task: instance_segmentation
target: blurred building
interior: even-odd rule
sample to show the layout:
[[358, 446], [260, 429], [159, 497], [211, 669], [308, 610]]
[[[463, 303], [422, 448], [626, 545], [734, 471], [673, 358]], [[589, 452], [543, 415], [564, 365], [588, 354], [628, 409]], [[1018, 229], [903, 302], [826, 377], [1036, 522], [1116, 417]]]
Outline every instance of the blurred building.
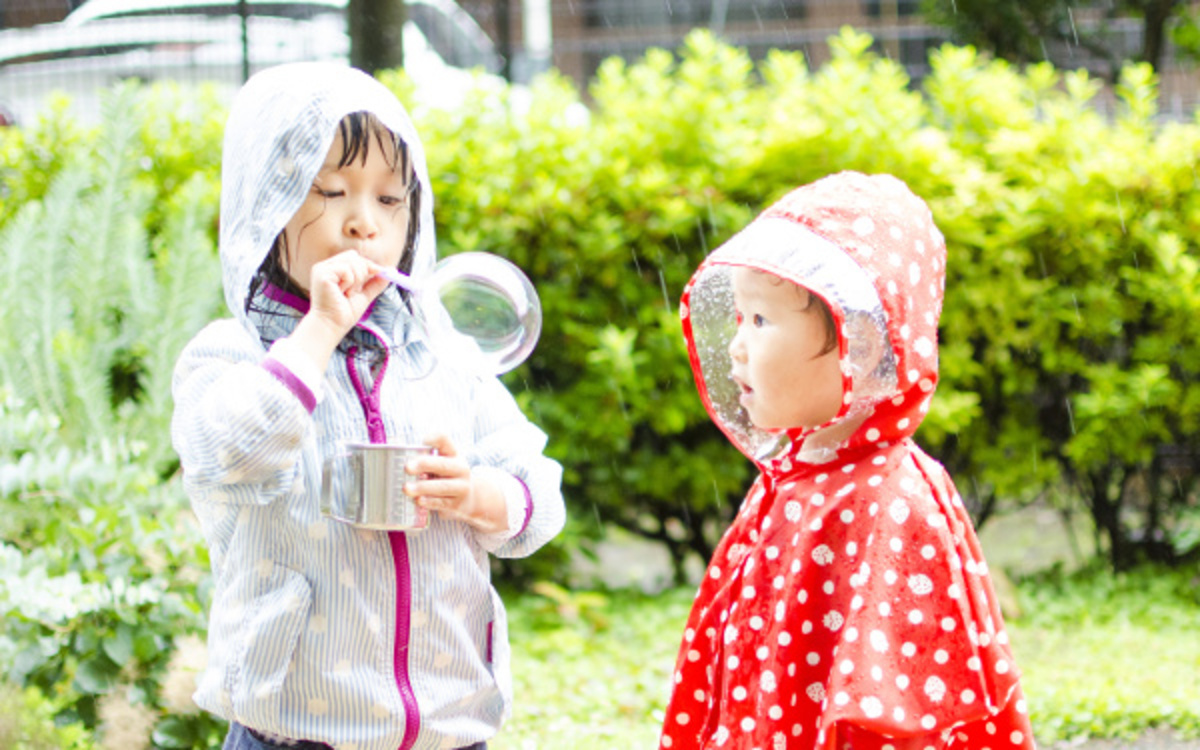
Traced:
[[[916, 84], [928, 73], [928, 52], [948, 39], [946, 30], [927, 23], [920, 13], [922, 0], [458, 0], [458, 4], [489, 34], [506, 62], [505, 71], [515, 80], [526, 80], [540, 69], [552, 64], [584, 89], [602, 60], [614, 54], [633, 61], [651, 47], [676, 48], [692, 28], [709, 27], [730, 43], [746, 48], [756, 60], [775, 48], [803, 51], [813, 68], [829, 58], [827, 39], [847, 24], [872, 35], [879, 52], [902, 63]], [[1200, 102], [1200, 75], [1168, 49], [1166, 64], [1161, 68], [1161, 105], [1167, 117], [1188, 118]], [[63, 19], [82, 0], [0, 0], [0, 29]], [[1063, 69], [1086, 68], [1100, 74], [1104, 63], [1077, 46], [1047, 44], [1047, 58]], [[1136, 19], [1109, 21], [1113, 44], [1132, 56], [1140, 48], [1141, 22]], [[1081, 25], [1089, 23], [1088, 13], [1097, 11], [1099, 4], [1082, 2], [1075, 15]]]
[[0, 0], [0, 29], [7, 28], [21, 28], [61, 20], [72, 10], [79, 5], [79, 0]]
[[[813, 68], [829, 59], [827, 40], [847, 24], [872, 35], [878, 52], [902, 63], [916, 84], [928, 73], [928, 52], [948, 39], [948, 30], [928, 24], [921, 14], [921, 0], [458, 0], [494, 38], [502, 55], [507, 47], [517, 79], [529, 67], [523, 58], [524, 7], [547, 6], [551, 20], [552, 50], [551, 63], [583, 88], [605, 58], [616, 55], [633, 61], [651, 47], [675, 48], [694, 27], [710, 27], [728, 42], [747, 49], [756, 60], [774, 48], [801, 50]], [[1161, 74], [1161, 106], [1167, 116], [1187, 119], [1200, 103], [1200, 76], [1189, 63], [1177, 60], [1173, 49], [1168, 48]], [[1107, 63], [1078, 46], [1047, 44], [1047, 59], [1063, 69], [1085, 68], [1101, 76]], [[1113, 45], [1132, 58], [1140, 48], [1142, 25], [1139, 19], [1108, 20]], [[1103, 3], [1081, 2], [1074, 16], [1081, 27], [1091, 22]], [[1111, 94], [1099, 98], [1100, 107], [1111, 99]]]
[[813, 67], [829, 59], [826, 40], [846, 24], [873, 35], [881, 51], [904, 64], [918, 79], [926, 72], [927, 48], [941, 43], [946, 37], [945, 31], [926, 24], [919, 14], [919, 0], [553, 0], [554, 36], [554, 65], [577, 80], [584, 80], [593, 73], [604, 58], [616, 54], [628, 59], [637, 58], [650, 46], [673, 48], [695, 27], [709, 27], [732, 44], [746, 48], [755, 60], [776, 48], [803, 51]]

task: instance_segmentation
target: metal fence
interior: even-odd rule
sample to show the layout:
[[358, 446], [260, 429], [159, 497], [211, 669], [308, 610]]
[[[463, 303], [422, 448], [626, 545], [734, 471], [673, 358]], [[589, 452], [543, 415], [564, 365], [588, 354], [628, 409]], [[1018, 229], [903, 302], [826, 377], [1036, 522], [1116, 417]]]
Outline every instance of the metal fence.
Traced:
[[[210, 82], [232, 90], [252, 71], [281, 63], [303, 60], [348, 60], [350, 48], [345, 15], [347, 0], [170, 0], [90, 0], [73, 8], [60, 0], [2, 0], [5, 20], [41, 21], [34, 26], [0, 29], [0, 106], [11, 120], [28, 121], [45, 107], [48, 93], [59, 90], [71, 96], [77, 113], [88, 119], [98, 114], [100, 93], [120, 80]], [[409, 21], [404, 28], [405, 59], [411, 73], [431, 89], [442, 85], [446, 77], [478, 66], [495, 72], [499, 66], [494, 44], [485, 30], [453, 0], [407, 0]]]
[[[948, 38], [945, 30], [926, 24], [920, 14], [920, 0], [458, 0], [408, 0], [410, 22], [405, 31], [406, 59], [411, 54], [410, 71], [432, 61], [462, 68], [479, 66], [523, 80], [549, 62], [584, 87], [603, 59], [615, 55], [634, 60], [651, 47], [675, 48], [697, 25], [710, 28], [757, 59], [778, 48], [803, 51], [814, 66], [829, 58], [826, 40], [848, 24], [873, 35], [877, 51], [901, 62], [917, 85], [928, 72], [928, 52]], [[347, 0], [249, 0], [245, 47], [235, 0], [23, 0], [0, 0], [0, 115], [27, 121], [43, 106], [47, 92], [64, 89], [85, 113], [96, 111], [96, 91], [122, 79], [212, 81], [232, 87], [242, 80], [244, 71], [297, 59], [346, 59], [350, 50], [344, 14]], [[1168, 117], [1188, 118], [1197, 105], [1197, 76], [1190, 69], [1173, 63], [1162, 71], [1162, 103]], [[531, 58], [525, 47], [524, 5], [539, 1], [552, 20], [553, 42], [549, 59]], [[1076, 46], [1049, 44], [1045, 54], [1060, 67], [1100, 69], [1100, 62]], [[1136, 50], [1141, 24], [1134, 19], [1110, 25], [1118, 45]]]

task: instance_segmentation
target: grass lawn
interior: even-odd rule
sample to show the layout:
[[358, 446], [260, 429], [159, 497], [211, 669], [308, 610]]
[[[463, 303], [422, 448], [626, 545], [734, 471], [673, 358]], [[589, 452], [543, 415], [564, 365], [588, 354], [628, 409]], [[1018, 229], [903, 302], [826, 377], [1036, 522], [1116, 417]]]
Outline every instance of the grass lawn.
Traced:
[[1151, 727], [1171, 727], [1185, 736], [1200, 737], [1200, 570], [1170, 571], [1147, 569], [1117, 577], [1087, 572], [1070, 578], [1047, 574], [1024, 581], [1020, 588], [1023, 616], [1010, 624], [1013, 647], [1023, 670], [1036, 732], [1047, 741], [1083, 737], [1131, 737]]
[[694, 591], [676, 588], [653, 598], [638, 594], [609, 594], [606, 601], [578, 604], [569, 599], [556, 601], [529, 595], [511, 602], [509, 627], [513, 650], [515, 706], [513, 717], [489, 747], [494, 750], [548, 750], [552, 748], [599, 750], [654, 748], [676, 654]]
[[[1024, 685], [1041, 745], [1082, 737], [1131, 737], [1151, 727], [1171, 727], [1188, 736], [1200, 737], [1200, 583], [1196, 571], [1167, 573], [1149, 570], [1118, 578], [1102, 573], [1034, 576], [1017, 586], [1023, 614], [1009, 623], [1012, 645], [1025, 676]], [[572, 593], [547, 587], [542, 595], [509, 598], [516, 706], [512, 720], [490, 746], [495, 750], [545, 750], [552, 748], [635, 750], [654, 747], [676, 651], [693, 593], [691, 589], [673, 589], [655, 597], [629, 593], [596, 594]]]

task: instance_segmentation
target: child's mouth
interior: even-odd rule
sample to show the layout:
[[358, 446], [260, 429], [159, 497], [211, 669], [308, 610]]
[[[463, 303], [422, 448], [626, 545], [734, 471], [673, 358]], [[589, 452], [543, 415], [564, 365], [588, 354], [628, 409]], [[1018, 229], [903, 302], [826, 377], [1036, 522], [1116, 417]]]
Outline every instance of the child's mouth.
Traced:
[[754, 389], [739, 379], [733, 378], [740, 392], [739, 401], [742, 405], [746, 405], [747, 401], [751, 399], [753, 395]]

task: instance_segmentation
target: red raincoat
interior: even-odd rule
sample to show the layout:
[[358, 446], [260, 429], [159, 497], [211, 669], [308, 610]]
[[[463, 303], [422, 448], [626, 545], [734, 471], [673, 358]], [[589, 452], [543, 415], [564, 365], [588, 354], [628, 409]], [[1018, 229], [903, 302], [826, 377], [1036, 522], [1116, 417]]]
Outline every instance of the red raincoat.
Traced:
[[[706, 259], [684, 293], [681, 316], [700, 396], [716, 424], [762, 471], [713, 556], [687, 623], [661, 739], [662, 749], [755, 748], [763, 750], [859, 750], [916, 747], [995, 750], [1035, 747], [994, 590], [971, 522], [948, 474], [910, 439], [928, 409], [937, 379], [937, 331], [944, 281], [945, 244], [925, 204], [895, 178], [842, 173], [793, 191]], [[839, 415], [822, 427], [770, 434], [750, 425], [730, 377], [729, 341], [736, 331], [730, 286], [731, 269], [740, 265], [764, 270], [809, 289], [827, 302], [837, 323], [845, 399]], [[834, 449], [819, 449], [823, 432], [861, 416], [866, 420]], [[874, 741], [855, 736], [860, 729], [875, 735]]]

